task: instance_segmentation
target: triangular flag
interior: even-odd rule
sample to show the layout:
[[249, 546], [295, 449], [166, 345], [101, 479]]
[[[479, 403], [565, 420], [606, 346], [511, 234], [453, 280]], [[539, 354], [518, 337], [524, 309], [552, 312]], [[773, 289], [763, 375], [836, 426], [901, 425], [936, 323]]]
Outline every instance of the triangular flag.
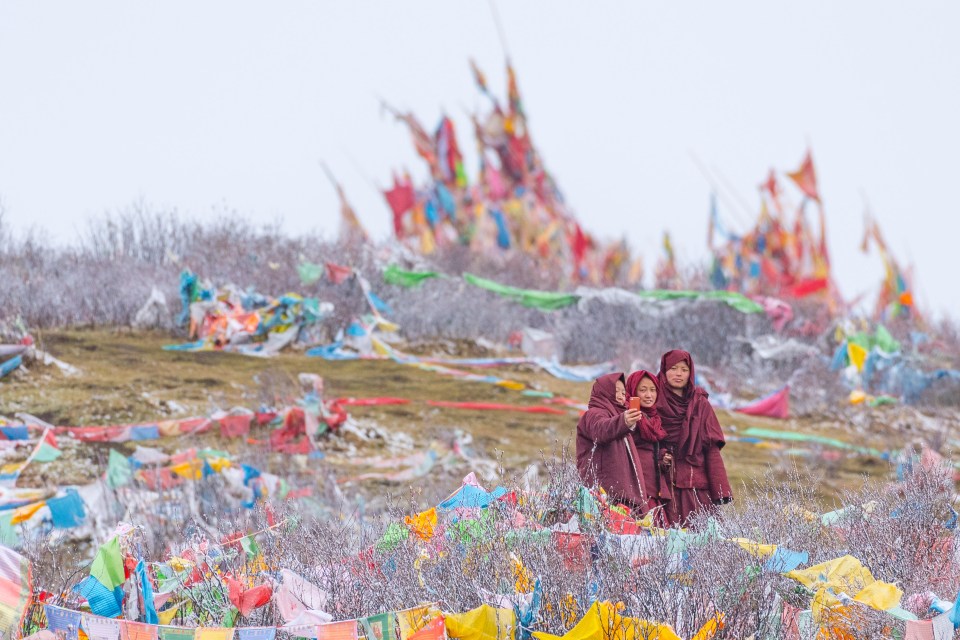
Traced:
[[38, 462], [50, 462], [56, 460], [62, 455], [57, 442], [53, 433], [48, 429], [43, 434], [32, 457], [33, 461]]
[[816, 174], [813, 163], [811, 153], [809, 149], [800, 167], [797, 171], [787, 174], [797, 185], [803, 193], [812, 199], [818, 202], [820, 201], [820, 196], [818, 191]]

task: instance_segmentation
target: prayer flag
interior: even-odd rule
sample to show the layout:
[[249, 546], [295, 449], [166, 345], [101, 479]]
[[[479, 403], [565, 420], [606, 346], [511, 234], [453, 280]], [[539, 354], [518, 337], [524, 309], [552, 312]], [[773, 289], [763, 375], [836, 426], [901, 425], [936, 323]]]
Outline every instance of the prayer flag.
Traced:
[[230, 628], [197, 628], [195, 634], [195, 640], [232, 640], [236, 629]]
[[357, 620], [345, 620], [347, 621], [334, 622], [317, 626], [317, 640], [358, 640], [358, 629]]
[[411, 635], [406, 640], [446, 640], [446, 627], [443, 615], [437, 615], [422, 628]]
[[32, 457], [33, 461], [40, 462], [50, 462], [55, 460], [62, 455], [55, 437], [52, 431], [47, 429], [43, 434]]
[[276, 635], [276, 628], [272, 627], [243, 627], [236, 629], [236, 640], [274, 640]]
[[816, 174], [812, 159], [812, 153], [808, 150], [804, 159], [800, 167], [797, 171], [787, 174], [789, 178], [795, 182], [798, 187], [805, 195], [820, 203], [820, 196], [818, 191]]
[[195, 636], [195, 629], [169, 626], [158, 626], [159, 640], [194, 640]]
[[109, 454], [108, 467], [106, 477], [108, 486], [114, 489], [127, 484], [132, 480], [132, 469], [129, 460], [116, 450], [111, 449]]
[[396, 640], [395, 612], [387, 612], [361, 619], [361, 623], [367, 640]]
[[8, 547], [0, 546], [0, 634], [11, 639], [20, 628], [22, 619], [31, 598], [32, 590], [32, 582], [31, 567], [28, 560]]
[[396, 616], [400, 640], [408, 640], [419, 631], [423, 629], [433, 620], [438, 617], [442, 617], [440, 610], [436, 608], [433, 604], [428, 604], [396, 612]]
[[92, 640], [119, 640], [121, 631], [121, 621], [84, 613], [81, 616], [81, 626], [88, 637]]
[[74, 611], [51, 605], [45, 605], [44, 608], [47, 621], [47, 627], [52, 631], [64, 633], [67, 640], [78, 640], [78, 633], [81, 621], [81, 612]]
[[121, 640], [158, 640], [158, 626], [154, 624], [141, 623], [130, 621], [123, 621], [121, 628]]
[[448, 637], [460, 640], [514, 640], [516, 628], [516, 615], [513, 609], [497, 608], [484, 604], [477, 608], [461, 614], [446, 614], [445, 619], [446, 628]]
[[[90, 576], [74, 587], [74, 591], [86, 598], [94, 614], [110, 618], [118, 617], [122, 614], [123, 591], [122, 586], [125, 580], [123, 561], [118, 538], [115, 536], [99, 548], [90, 570]], [[138, 638], [134, 640], [143, 640]]]
[[48, 499], [45, 503], [50, 510], [52, 522], [55, 528], [72, 528], [78, 526], [82, 523], [86, 516], [83, 502], [76, 490], [72, 488], [68, 488], [65, 495], [60, 497]]
[[353, 268], [342, 266], [330, 262], [325, 263], [327, 279], [334, 284], [337, 285], [341, 284], [353, 274]]

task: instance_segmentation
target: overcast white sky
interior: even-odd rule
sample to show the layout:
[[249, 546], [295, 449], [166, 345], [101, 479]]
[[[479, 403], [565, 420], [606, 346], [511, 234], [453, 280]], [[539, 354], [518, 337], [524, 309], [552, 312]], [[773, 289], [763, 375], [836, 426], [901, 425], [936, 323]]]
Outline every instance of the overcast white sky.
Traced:
[[[710, 188], [690, 155], [717, 169], [751, 207], [768, 168], [794, 170], [811, 143], [826, 207], [836, 276], [847, 297], [876, 289], [882, 273], [878, 256], [859, 254], [865, 192], [898, 258], [915, 266], [921, 302], [934, 312], [960, 316], [956, 261], [960, 214], [956, 188], [960, 174], [960, 3], [948, 1], [687, 2], [500, 2], [498, 6], [535, 139], [567, 198], [591, 230], [606, 237], [625, 234], [644, 252], [651, 273], [663, 228], [670, 229], [683, 260], [703, 259]], [[64, 241], [83, 226], [86, 217], [123, 208], [138, 200], [198, 217], [212, 217], [229, 207], [255, 220], [282, 218], [288, 230], [336, 230], [338, 203], [317, 162], [323, 158], [340, 179], [364, 223], [378, 236], [388, 232], [389, 209], [367, 178], [385, 186], [393, 168], [420, 168], [405, 129], [379, 112], [378, 96], [416, 112], [431, 129], [443, 110], [457, 119], [462, 147], [475, 167], [465, 112], [485, 105], [474, 86], [466, 60], [474, 56], [499, 94], [504, 92], [503, 54], [488, 2], [420, 1], [283, 2], [209, 1], [124, 2], [3, 0], [0, 4], [0, 197], [14, 226], [42, 225]], [[742, 230], [749, 218], [730, 201], [720, 212]]]

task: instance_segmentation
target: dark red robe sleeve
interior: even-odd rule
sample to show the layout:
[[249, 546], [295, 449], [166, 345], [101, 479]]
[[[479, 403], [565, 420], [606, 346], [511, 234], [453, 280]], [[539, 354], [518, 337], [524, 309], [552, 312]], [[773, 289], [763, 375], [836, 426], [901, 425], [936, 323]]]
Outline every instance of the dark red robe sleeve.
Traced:
[[599, 417], [600, 411], [590, 414], [595, 410], [588, 410], [581, 419], [578, 425], [578, 431], [597, 445], [603, 445], [629, 434], [630, 430], [625, 422], [623, 414], [607, 417]]
[[704, 452], [705, 456], [705, 469], [708, 481], [708, 488], [711, 500], [715, 504], [727, 503], [732, 501], [733, 497], [732, 488], [729, 481], [723, 460], [718, 446], [714, 445], [706, 448]]

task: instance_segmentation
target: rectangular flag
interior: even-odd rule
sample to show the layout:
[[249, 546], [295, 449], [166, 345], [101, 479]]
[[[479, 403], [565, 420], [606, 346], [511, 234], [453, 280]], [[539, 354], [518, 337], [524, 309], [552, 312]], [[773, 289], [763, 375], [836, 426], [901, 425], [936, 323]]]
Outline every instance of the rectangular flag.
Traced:
[[18, 634], [24, 614], [30, 602], [32, 591], [32, 575], [29, 561], [8, 547], [0, 546], [0, 634], [7, 638], [11, 638]]
[[358, 640], [358, 627], [357, 620], [342, 621], [323, 624], [317, 626], [317, 640]]
[[119, 620], [83, 613], [81, 616], [81, 625], [84, 631], [90, 640], [119, 640], [121, 631], [121, 621]]

